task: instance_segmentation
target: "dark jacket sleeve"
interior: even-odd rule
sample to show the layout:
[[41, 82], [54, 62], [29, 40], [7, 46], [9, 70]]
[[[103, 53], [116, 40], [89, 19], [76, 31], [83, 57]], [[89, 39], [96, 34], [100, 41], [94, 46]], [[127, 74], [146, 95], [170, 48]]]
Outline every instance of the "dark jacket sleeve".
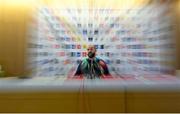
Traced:
[[75, 76], [81, 75], [82, 74], [81, 67], [82, 62], [80, 62], [74, 75]]
[[107, 64], [106, 65], [105, 61], [101, 60], [99, 62], [104, 71], [104, 75], [110, 75]]

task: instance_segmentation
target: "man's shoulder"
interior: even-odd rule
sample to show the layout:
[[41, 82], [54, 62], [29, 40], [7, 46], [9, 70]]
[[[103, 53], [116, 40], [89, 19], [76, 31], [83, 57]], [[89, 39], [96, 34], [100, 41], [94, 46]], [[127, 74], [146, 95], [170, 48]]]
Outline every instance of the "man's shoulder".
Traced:
[[[95, 60], [97, 62], [101, 62], [106, 63], [104, 60], [98, 57], [96, 57]], [[80, 61], [83, 62], [88, 62], [88, 58], [84, 58]]]
[[83, 62], [87, 62], [88, 58], [84, 58], [81, 60], [81, 64]]
[[104, 60], [98, 57], [96, 57], [96, 61], [101, 62], [106, 62]]

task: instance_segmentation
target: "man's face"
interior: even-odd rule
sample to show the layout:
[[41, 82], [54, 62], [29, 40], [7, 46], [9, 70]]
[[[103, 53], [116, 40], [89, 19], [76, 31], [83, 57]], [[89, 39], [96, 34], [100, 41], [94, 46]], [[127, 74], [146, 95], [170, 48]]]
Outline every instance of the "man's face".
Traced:
[[96, 51], [95, 46], [90, 46], [92, 45], [88, 46], [87, 51], [89, 59], [90, 58], [91, 58], [95, 57]]

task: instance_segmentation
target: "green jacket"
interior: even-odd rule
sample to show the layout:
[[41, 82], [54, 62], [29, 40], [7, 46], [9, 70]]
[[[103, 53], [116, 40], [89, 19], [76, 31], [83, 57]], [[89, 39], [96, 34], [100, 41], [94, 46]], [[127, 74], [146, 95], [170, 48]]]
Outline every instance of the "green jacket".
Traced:
[[78, 66], [77, 70], [76, 71], [75, 76], [83, 75], [88, 78], [96, 78], [94, 77], [98, 78], [103, 75], [110, 75], [108, 68], [106, 64], [103, 60], [96, 57], [97, 58], [95, 58], [92, 60], [91, 60], [88, 58], [83, 59]]

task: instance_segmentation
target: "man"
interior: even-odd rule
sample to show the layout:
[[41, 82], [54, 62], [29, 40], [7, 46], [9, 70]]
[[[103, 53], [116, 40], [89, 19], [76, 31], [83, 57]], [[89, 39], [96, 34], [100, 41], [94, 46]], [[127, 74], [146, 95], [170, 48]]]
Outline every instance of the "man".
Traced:
[[96, 49], [94, 45], [89, 45], [87, 49], [88, 57], [88, 58], [83, 59], [79, 65], [75, 74], [75, 76], [84, 76], [86, 78], [90, 79], [101, 78], [105, 76], [109, 76], [110, 74], [108, 68], [106, 64], [103, 60], [96, 57]]

